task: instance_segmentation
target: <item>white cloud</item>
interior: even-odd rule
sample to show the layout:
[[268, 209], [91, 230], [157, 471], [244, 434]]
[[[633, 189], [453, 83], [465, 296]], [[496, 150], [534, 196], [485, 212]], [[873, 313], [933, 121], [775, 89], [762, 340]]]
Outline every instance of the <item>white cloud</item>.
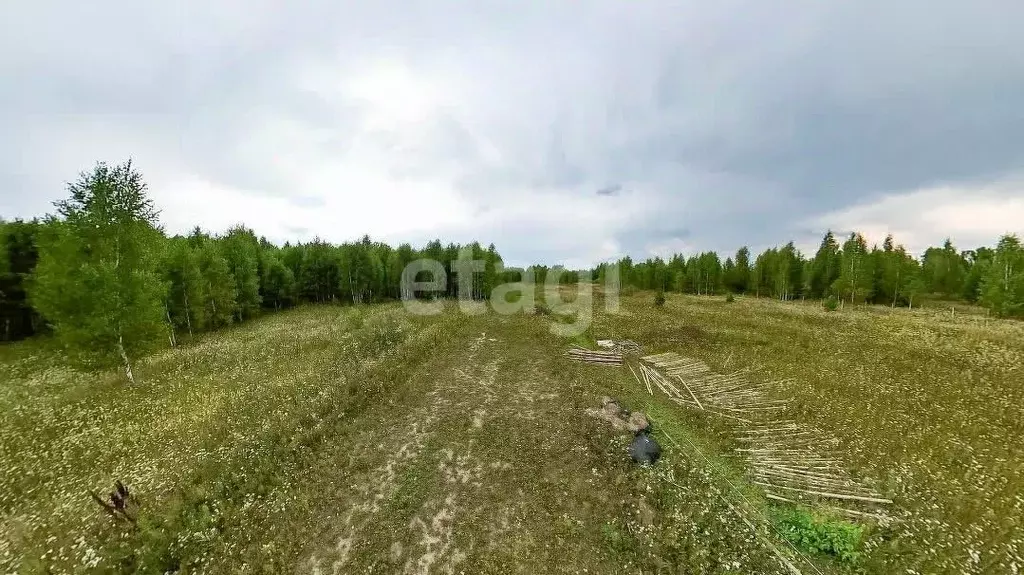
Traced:
[[[848, 207], [811, 218], [807, 224], [840, 232], [859, 231], [871, 243], [881, 243], [889, 233], [912, 253], [919, 255], [930, 246], [940, 245], [948, 237], [952, 238], [959, 249], [971, 249], [983, 245], [993, 245], [1003, 233], [1024, 233], [1024, 186], [1017, 179], [985, 185], [963, 186], [943, 186], [890, 195], [869, 203]], [[803, 247], [813, 253], [820, 239], [804, 238]]]
[[[394, 182], [381, 179], [371, 173], [339, 174], [324, 170], [295, 181], [296, 190], [313, 190], [298, 203], [287, 197], [265, 195], [215, 184], [197, 177], [171, 180], [151, 186], [154, 199], [163, 210], [162, 221], [171, 233], [185, 233], [195, 225], [220, 233], [232, 225], [243, 223], [274, 242], [307, 241], [316, 236], [334, 242], [354, 240], [371, 230], [375, 239], [395, 241], [432, 232], [438, 228], [459, 225], [469, 218], [469, 209], [461, 199], [441, 185], [427, 182]], [[339, 193], [321, 195], [315, 191], [337, 186]]]
[[[660, 257], [664, 260], [668, 260], [676, 254], [682, 254], [687, 258], [696, 254], [699, 250], [690, 243], [681, 239], [677, 238], [655, 244], [650, 244], [646, 246], [646, 255], [652, 257]], [[723, 258], [729, 256], [729, 254], [723, 254]]]

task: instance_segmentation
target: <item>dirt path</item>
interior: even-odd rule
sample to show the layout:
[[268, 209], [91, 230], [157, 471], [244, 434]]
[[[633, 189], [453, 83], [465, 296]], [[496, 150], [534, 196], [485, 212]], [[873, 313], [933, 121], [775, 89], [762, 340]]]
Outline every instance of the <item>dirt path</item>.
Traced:
[[[482, 429], [487, 412], [484, 406], [494, 402], [496, 396], [485, 392], [492, 388], [497, 366], [494, 361], [480, 369], [476, 364], [478, 353], [486, 341], [482, 335], [471, 342], [460, 363], [473, 370], [472, 376], [459, 368], [454, 368], [451, 376], [440, 381], [426, 396], [428, 401], [409, 413], [390, 430], [387, 445], [378, 445], [386, 454], [383, 462], [366, 474], [365, 482], [354, 487], [356, 493], [342, 519], [340, 535], [333, 544], [312, 552], [308, 562], [312, 573], [347, 573], [355, 559], [353, 551], [380, 547], [378, 526], [392, 517], [396, 501], [402, 504], [414, 486], [410, 482], [440, 479], [449, 491], [444, 497], [425, 500], [404, 528], [392, 533], [387, 548], [387, 561], [393, 567], [401, 566], [404, 573], [428, 573], [437, 566], [449, 571], [465, 559], [465, 553], [453, 546], [453, 532], [462, 492], [480, 487], [484, 467], [473, 459], [472, 440], [458, 454], [451, 446], [440, 447], [440, 421], [454, 413], [468, 413], [468, 398], [479, 399], [478, 394], [467, 393], [476, 389], [484, 392], [481, 406], [472, 411], [472, 429]], [[427, 466], [429, 459], [436, 459], [436, 465]], [[428, 445], [435, 453], [426, 453]]]
[[[410, 384], [416, 388], [401, 405], [387, 406], [386, 413], [402, 415], [382, 421], [385, 410], [366, 416], [367, 422], [346, 461], [339, 466], [336, 496], [323, 509], [334, 520], [334, 528], [326, 528], [299, 566], [298, 572], [331, 574], [361, 571], [394, 572], [414, 574], [472, 572], [535, 572], [539, 564], [549, 571], [571, 570], [565, 561], [579, 545], [567, 545], [567, 537], [592, 517], [578, 517], [579, 512], [591, 513], [599, 507], [609, 514], [615, 513], [604, 491], [598, 488], [603, 455], [584, 442], [590, 421], [583, 418], [563, 394], [563, 385], [546, 372], [550, 358], [537, 356], [542, 350], [532, 337], [514, 338], [474, 330], [456, 354], [435, 358], [419, 369]], [[580, 552], [580, 567], [596, 565], [593, 551]], [[611, 570], [615, 562], [609, 559], [606, 566]]]
[[[615, 368], [579, 367], [561, 357], [565, 343], [548, 334], [545, 323], [528, 317], [511, 320], [492, 317], [474, 318], [453, 353], [439, 353], [415, 372], [402, 399], [361, 416], [352, 445], [327, 453], [318, 485], [309, 487], [323, 495], [318, 508], [320, 526], [296, 569], [297, 573], [334, 574], [361, 572], [421, 574], [436, 573], [630, 573], [678, 569], [682, 564], [697, 565], [705, 572], [775, 572], [773, 568], [750, 570], [751, 565], [770, 565], [743, 529], [714, 516], [728, 512], [708, 503], [709, 480], [666, 464], [655, 470], [634, 469], [625, 458], [625, 438], [583, 413], [608, 389], [623, 385], [625, 375]], [[665, 492], [668, 481], [686, 482], [685, 493]]]

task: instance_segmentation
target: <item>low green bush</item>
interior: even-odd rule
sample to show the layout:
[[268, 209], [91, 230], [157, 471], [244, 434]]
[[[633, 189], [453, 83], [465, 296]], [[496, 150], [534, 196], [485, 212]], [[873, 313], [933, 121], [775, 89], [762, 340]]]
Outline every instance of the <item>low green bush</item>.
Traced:
[[833, 556], [841, 562], [850, 565], [857, 564], [861, 558], [860, 551], [864, 528], [860, 525], [844, 520], [821, 517], [804, 508], [797, 508], [777, 511], [776, 521], [780, 534], [791, 543], [806, 552]]

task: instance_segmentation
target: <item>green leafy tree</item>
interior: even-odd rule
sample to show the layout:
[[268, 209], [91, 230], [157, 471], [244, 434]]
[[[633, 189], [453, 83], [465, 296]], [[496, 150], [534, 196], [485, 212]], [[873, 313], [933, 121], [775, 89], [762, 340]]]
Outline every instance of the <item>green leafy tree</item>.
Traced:
[[906, 294], [908, 307], [912, 309], [915, 301], [919, 301], [922, 296], [928, 293], [928, 286], [918, 266], [915, 265], [912, 269], [912, 274], [904, 289]]
[[[674, 254], [666, 265], [666, 288], [676, 292], [683, 292], [685, 285], [684, 277], [686, 272], [685, 260], [681, 254]], [[604, 283], [603, 278], [598, 278], [600, 283]]]
[[366, 279], [367, 291], [366, 299], [371, 302], [380, 300], [385, 294], [385, 277], [386, 271], [383, 257], [385, 253], [383, 244], [369, 242], [369, 236], [364, 236], [365, 240], [364, 249], [368, 257], [369, 263], [369, 267]]
[[957, 298], [962, 292], [966, 266], [961, 254], [955, 249], [951, 241], [947, 237], [942, 248], [933, 247], [926, 250], [922, 262], [922, 273], [929, 292], [947, 298]]
[[340, 292], [355, 305], [370, 301], [373, 296], [376, 284], [376, 279], [380, 274], [383, 267], [381, 263], [372, 252], [372, 246], [368, 237], [364, 237], [359, 243], [342, 245], [338, 285]]
[[33, 304], [54, 327], [55, 333], [69, 352], [87, 363], [100, 366], [121, 363], [130, 382], [134, 382], [132, 360], [155, 344], [163, 331], [165, 287], [156, 270], [163, 237], [157, 226], [157, 212], [147, 194], [142, 176], [128, 162], [114, 167], [101, 163], [68, 187], [70, 198], [56, 203], [58, 219], [54, 221], [42, 243], [32, 298]]
[[281, 260], [275, 252], [265, 252], [262, 257], [262, 265], [263, 273], [261, 290], [264, 303], [272, 306], [276, 309], [292, 305], [295, 291], [295, 279], [291, 270]]
[[235, 283], [236, 296], [234, 313], [239, 321], [255, 315], [259, 312], [261, 306], [259, 270], [259, 244], [253, 231], [243, 226], [235, 226], [229, 230], [226, 236], [220, 240], [223, 253]]
[[305, 247], [301, 244], [293, 246], [290, 243], [286, 242], [278, 254], [281, 261], [291, 272], [296, 282], [296, 297], [301, 296], [301, 277], [302, 265], [305, 254]]
[[183, 238], [177, 237], [172, 239], [166, 253], [163, 268], [164, 280], [168, 283], [167, 312], [174, 328], [187, 330], [191, 336], [195, 331], [205, 325], [206, 320], [203, 302], [205, 297], [204, 280], [196, 250]]
[[0, 224], [0, 339], [9, 341], [28, 337], [36, 333], [41, 325], [38, 313], [29, 301], [27, 290], [38, 261], [38, 239], [44, 225], [36, 220], [28, 222], [16, 220]]
[[397, 299], [406, 299], [411, 298], [411, 294], [405, 291], [407, 287], [402, 285], [401, 281], [402, 277], [402, 272], [409, 263], [417, 259], [417, 255], [412, 246], [406, 243], [401, 245], [390, 253], [387, 264], [390, 282], [389, 291], [389, 295]]
[[771, 271], [773, 288], [773, 295], [785, 301], [800, 297], [803, 284], [803, 260], [801, 254], [795, 247], [793, 242], [789, 242], [775, 253], [774, 264]]
[[909, 304], [909, 284], [918, 276], [918, 263], [905, 250], [904, 246], [895, 244], [893, 237], [889, 234], [883, 244], [883, 249], [872, 251], [874, 278], [873, 299], [874, 303], [895, 306]]
[[983, 280], [988, 274], [994, 258], [995, 252], [991, 248], [985, 247], [979, 247], [978, 249], [969, 251], [962, 255], [968, 266], [968, 270], [964, 280], [962, 291], [962, 297], [966, 300], [973, 303], [978, 302], [981, 297], [981, 292]]
[[205, 320], [203, 326], [212, 329], [229, 324], [233, 321], [236, 305], [236, 288], [235, 279], [231, 274], [228, 262], [222, 254], [217, 242], [208, 239], [199, 243], [196, 249], [196, 256], [202, 279], [202, 288], [203, 300], [202, 313]]
[[700, 295], [710, 295], [720, 292], [724, 284], [723, 277], [723, 267], [718, 255], [713, 252], [705, 252], [690, 258], [686, 263], [686, 291]]
[[837, 294], [853, 303], [870, 299], [872, 295], [874, 270], [865, 239], [859, 233], [852, 233], [843, 245], [841, 256], [841, 265], [839, 277], [832, 285]]
[[1024, 315], [1024, 250], [1017, 235], [1004, 235], [998, 243], [987, 274], [982, 282], [981, 293], [981, 303], [1000, 316], [1017, 316]]
[[749, 289], [754, 291], [756, 297], [772, 294], [772, 284], [773, 272], [778, 251], [774, 248], [770, 248], [758, 255], [752, 269]]
[[340, 250], [316, 237], [312, 242], [304, 246], [304, 252], [297, 281], [300, 292], [307, 301], [319, 303], [331, 301], [339, 294], [339, 279], [341, 275], [342, 254], [346, 248]]

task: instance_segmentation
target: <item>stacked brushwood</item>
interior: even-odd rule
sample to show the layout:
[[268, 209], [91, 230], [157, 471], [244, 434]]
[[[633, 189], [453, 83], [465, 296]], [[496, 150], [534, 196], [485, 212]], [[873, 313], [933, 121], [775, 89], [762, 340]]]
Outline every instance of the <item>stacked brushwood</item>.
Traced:
[[569, 358], [577, 361], [596, 364], [623, 366], [623, 358], [622, 354], [612, 351], [601, 351], [589, 350], [576, 346], [568, 350], [566, 354]]
[[893, 519], [880, 506], [892, 504], [892, 500], [875, 490], [865, 478], [855, 478], [845, 470], [837, 438], [806, 423], [786, 418], [789, 399], [779, 399], [775, 390], [783, 382], [764, 382], [746, 377], [742, 370], [727, 374], [718, 374], [702, 361], [670, 352], [642, 357], [632, 375], [651, 394], [660, 391], [677, 404], [721, 417], [732, 426], [740, 445], [733, 451], [747, 460], [750, 482], [763, 488], [768, 499], [818, 506], [833, 512], [887, 522]]

